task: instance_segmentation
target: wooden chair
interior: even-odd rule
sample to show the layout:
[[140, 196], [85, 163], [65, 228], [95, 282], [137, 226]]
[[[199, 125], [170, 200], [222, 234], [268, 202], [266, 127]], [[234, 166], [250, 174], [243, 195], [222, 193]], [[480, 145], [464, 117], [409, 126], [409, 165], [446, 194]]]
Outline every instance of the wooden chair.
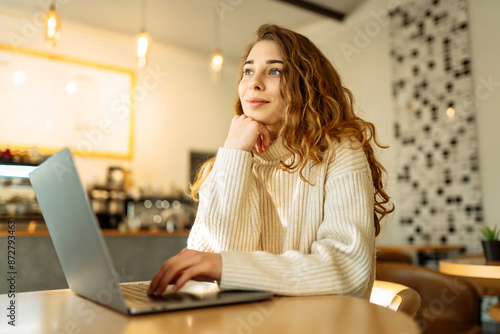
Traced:
[[421, 297], [416, 291], [406, 286], [397, 283], [377, 280], [375, 280], [370, 298], [370, 302], [392, 310], [402, 312], [413, 318], [416, 316], [421, 304]]
[[445, 333], [464, 334], [483, 333], [479, 324], [480, 298], [475, 286], [468, 281], [460, 278], [446, 275], [426, 267], [401, 263], [377, 263], [376, 274], [376, 280], [382, 280], [402, 284], [417, 291], [421, 298], [422, 318], [419, 322], [423, 333]]
[[412, 264], [413, 260], [411, 256], [407, 253], [403, 251], [378, 249], [376, 253], [377, 262], [400, 262]]

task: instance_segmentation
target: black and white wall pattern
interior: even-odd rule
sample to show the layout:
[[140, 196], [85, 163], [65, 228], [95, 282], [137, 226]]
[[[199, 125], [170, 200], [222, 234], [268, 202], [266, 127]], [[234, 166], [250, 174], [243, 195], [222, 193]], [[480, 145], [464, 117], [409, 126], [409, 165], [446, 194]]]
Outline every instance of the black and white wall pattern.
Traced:
[[478, 147], [473, 83], [471, 71], [471, 56], [468, 21], [467, 4], [465, 0], [405, 0], [390, 12], [390, 52], [392, 68], [392, 85], [396, 116], [395, 131], [399, 160], [397, 178], [398, 216], [408, 244], [464, 244], [469, 251], [479, 251], [481, 247], [482, 206], [478, 154]]

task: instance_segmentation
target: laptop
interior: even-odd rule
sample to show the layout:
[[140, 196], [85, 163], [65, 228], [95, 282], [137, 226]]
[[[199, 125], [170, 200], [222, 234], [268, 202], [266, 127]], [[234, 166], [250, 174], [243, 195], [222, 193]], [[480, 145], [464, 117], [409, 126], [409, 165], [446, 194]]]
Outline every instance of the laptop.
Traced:
[[104, 306], [124, 314], [138, 314], [186, 309], [264, 300], [272, 297], [272, 293], [260, 291], [221, 291], [216, 283], [190, 281], [177, 293], [173, 293], [170, 285], [163, 296], [147, 296], [146, 292], [150, 282], [119, 283], [118, 274], [115, 269], [96, 217], [80, 179], [70, 150], [65, 148], [52, 156], [30, 173], [29, 177], [69, 287], [75, 293]]

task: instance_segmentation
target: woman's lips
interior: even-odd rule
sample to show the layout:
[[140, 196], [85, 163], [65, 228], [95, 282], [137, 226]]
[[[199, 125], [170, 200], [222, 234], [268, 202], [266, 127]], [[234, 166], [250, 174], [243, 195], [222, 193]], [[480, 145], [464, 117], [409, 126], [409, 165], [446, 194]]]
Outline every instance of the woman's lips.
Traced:
[[247, 104], [252, 107], [258, 107], [266, 104], [270, 102], [268, 101], [263, 99], [257, 98], [248, 98], [250, 99], [246, 99]]

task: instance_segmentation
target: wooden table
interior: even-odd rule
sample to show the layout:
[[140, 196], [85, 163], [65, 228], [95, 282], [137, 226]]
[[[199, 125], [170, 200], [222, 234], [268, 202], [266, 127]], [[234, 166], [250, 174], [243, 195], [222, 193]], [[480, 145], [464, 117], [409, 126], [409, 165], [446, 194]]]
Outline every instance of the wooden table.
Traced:
[[487, 262], [485, 259], [483, 254], [474, 254], [472, 255], [463, 256], [449, 260], [444, 260], [440, 262], [440, 271], [447, 274], [465, 277], [475, 282], [481, 287], [482, 291], [480, 291], [482, 295], [500, 295], [500, 282], [499, 278], [500, 272], [500, 262]]
[[444, 273], [450, 275], [480, 278], [500, 279], [500, 262], [487, 262], [484, 257], [464, 257], [453, 259], [443, 260], [439, 262], [439, 270]]
[[[31, 334], [52, 333], [114, 333], [124, 333], [128, 334], [141, 333], [204, 333], [208, 334], [243, 333], [302, 333], [353, 333], [415, 334], [419, 333], [417, 326], [408, 316], [370, 303], [366, 300], [346, 296], [278, 297], [262, 302], [204, 308], [181, 311], [135, 316], [126, 316], [107, 309], [74, 294], [68, 289], [18, 293], [15, 307], [16, 327], [9, 326], [5, 316], [1, 316], [0, 333], [27, 333]], [[0, 307], [5, 313], [10, 301], [7, 295], [0, 295]]]
[[417, 260], [419, 265], [424, 265], [427, 261], [429, 252], [434, 255], [443, 254], [453, 252], [457, 252], [464, 253], [466, 249], [464, 245], [386, 245], [378, 247], [378, 249], [385, 251], [405, 252], [412, 253], [417, 253]]
[[[439, 270], [444, 273], [450, 275], [460, 276], [473, 278], [486, 289], [490, 289], [498, 291], [500, 290], [500, 262], [489, 262], [482, 256], [477, 256], [473, 257], [464, 257], [439, 261]], [[489, 311], [490, 316], [495, 320], [500, 321], [500, 304], [496, 304], [491, 307]]]

